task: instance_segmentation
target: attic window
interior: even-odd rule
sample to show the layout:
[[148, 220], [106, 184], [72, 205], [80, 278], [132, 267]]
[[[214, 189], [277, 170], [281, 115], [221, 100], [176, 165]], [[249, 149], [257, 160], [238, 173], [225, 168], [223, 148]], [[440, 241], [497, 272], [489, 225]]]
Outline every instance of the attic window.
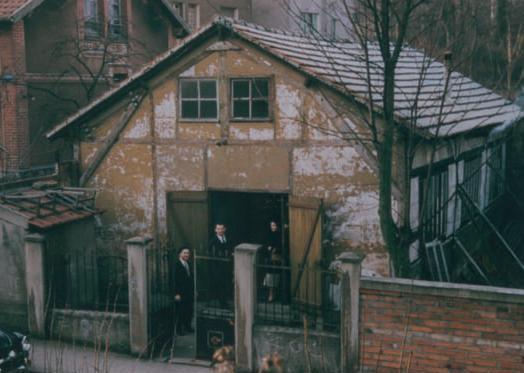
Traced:
[[235, 119], [258, 120], [262, 119], [266, 120], [269, 119], [269, 79], [265, 78], [252, 78], [248, 79], [231, 79], [231, 86], [232, 108], [232, 118]]
[[203, 79], [185, 79], [180, 81], [180, 96], [181, 118], [185, 120], [216, 120], [218, 117], [218, 105], [217, 82], [216, 80]]

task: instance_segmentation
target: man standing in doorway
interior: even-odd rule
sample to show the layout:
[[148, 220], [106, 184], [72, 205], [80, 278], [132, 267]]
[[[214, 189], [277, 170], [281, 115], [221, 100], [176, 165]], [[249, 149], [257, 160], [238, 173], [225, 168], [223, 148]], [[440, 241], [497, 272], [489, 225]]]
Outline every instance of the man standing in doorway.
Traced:
[[226, 236], [226, 226], [222, 223], [215, 224], [214, 233], [209, 242], [209, 255], [214, 258], [218, 258], [211, 263], [210, 279], [216, 295], [221, 307], [225, 309], [228, 305], [228, 301], [232, 299], [233, 289], [232, 246], [229, 240]]
[[182, 246], [178, 252], [178, 259], [175, 263], [174, 268], [174, 282], [176, 309], [176, 331], [177, 335], [183, 335], [194, 331], [191, 325], [193, 314], [194, 288], [193, 273], [189, 262], [191, 253], [188, 247]]

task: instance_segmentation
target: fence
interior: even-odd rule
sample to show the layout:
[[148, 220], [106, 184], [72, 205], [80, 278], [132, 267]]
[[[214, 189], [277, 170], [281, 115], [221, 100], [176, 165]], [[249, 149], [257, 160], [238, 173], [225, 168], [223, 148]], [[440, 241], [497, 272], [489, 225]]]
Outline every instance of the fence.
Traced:
[[128, 287], [127, 258], [123, 256], [98, 255], [94, 252], [77, 251], [65, 254], [56, 254], [47, 258], [48, 262], [47, 267], [48, 284], [51, 306], [55, 308], [62, 308], [79, 310], [123, 312], [127, 312], [129, 307], [128, 298]]
[[308, 327], [320, 330], [336, 330], [340, 322], [340, 274], [335, 271], [296, 265], [290, 266], [275, 266], [258, 264], [256, 268], [257, 276], [258, 297], [255, 318], [256, 323], [260, 325], [276, 325], [292, 327], [303, 327], [306, 321]]
[[172, 335], [174, 326], [173, 322], [174, 318], [174, 300], [172, 294], [172, 283], [170, 265], [172, 263], [174, 252], [166, 249], [151, 249], [146, 251], [146, 255], [148, 298], [148, 312], [149, 338], [152, 354], [154, 349], [162, 348], [164, 344], [168, 343], [169, 339]]

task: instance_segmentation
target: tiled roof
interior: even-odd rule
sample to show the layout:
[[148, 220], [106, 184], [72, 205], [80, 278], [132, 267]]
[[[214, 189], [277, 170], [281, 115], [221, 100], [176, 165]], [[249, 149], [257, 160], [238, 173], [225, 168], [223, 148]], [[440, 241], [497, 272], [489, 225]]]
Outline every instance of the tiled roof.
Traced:
[[[452, 135], [478, 128], [517, 120], [521, 115], [520, 108], [513, 104], [508, 100], [457, 72], [451, 72], [447, 86], [448, 94], [444, 95], [446, 83], [446, 66], [418, 50], [404, 46], [396, 69], [395, 92], [395, 110], [398, 118], [410, 121], [415, 119], [418, 127], [442, 136]], [[380, 108], [382, 103], [383, 79], [383, 65], [379, 45], [369, 42], [368, 49], [370, 74], [366, 73], [366, 61], [364, 49], [358, 43], [324, 41], [306, 37], [302, 35], [273, 31], [256, 25], [244, 23], [233, 23], [231, 27], [238, 33], [254, 43], [323, 81], [359, 98], [363, 101], [367, 100], [370, 92], [375, 105]]]
[[20, 19], [33, 9], [37, 7], [44, 0], [0, 0], [0, 21], [15, 22]]
[[[370, 74], [368, 80], [365, 53], [358, 43], [323, 41], [297, 34], [269, 29], [249, 23], [220, 17], [211, 24], [187, 38], [178, 46], [165, 54], [160, 56], [115, 89], [108, 92], [57, 126], [48, 133], [46, 137], [51, 138], [71, 124], [81, 120], [87, 113], [158, 67], [183, 52], [191, 49], [191, 43], [201, 37], [205, 37], [212, 28], [218, 26], [227, 27], [237, 36], [260, 47], [306, 74], [346, 94], [352, 95], [363, 102], [369, 100], [368, 87], [371, 87], [371, 96], [378, 109], [382, 102], [383, 69], [379, 46], [370, 42], [368, 49]], [[446, 96], [444, 95], [446, 70], [445, 65], [412, 48], [405, 47], [400, 56], [396, 71], [395, 91], [396, 101], [395, 112], [399, 120], [412, 121], [415, 117], [418, 128], [439, 136], [450, 136], [478, 128], [516, 121], [522, 117], [520, 108], [501, 96], [457, 72], [451, 72]]]
[[0, 195], [0, 208], [8, 210], [27, 219], [29, 226], [41, 229], [47, 229], [62, 224], [83, 219], [91, 216], [99, 212], [94, 208], [95, 194], [94, 190], [79, 188], [63, 188], [42, 191], [31, 189]]

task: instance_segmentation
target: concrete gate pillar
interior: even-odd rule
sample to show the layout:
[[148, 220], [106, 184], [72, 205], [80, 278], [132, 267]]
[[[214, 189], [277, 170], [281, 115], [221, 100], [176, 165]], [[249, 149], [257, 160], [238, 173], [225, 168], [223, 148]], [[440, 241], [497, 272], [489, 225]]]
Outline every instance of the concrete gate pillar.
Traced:
[[365, 255], [353, 252], [344, 252], [336, 259], [341, 262], [340, 271], [342, 272], [341, 291], [341, 326], [340, 330], [341, 346], [341, 371], [344, 373], [355, 373], [358, 371], [359, 355], [359, 309], [361, 263]]
[[148, 295], [147, 272], [147, 251], [153, 238], [147, 237], [136, 237], [126, 241], [128, 265], [129, 303], [130, 348], [132, 353], [139, 354], [147, 353], [148, 347]]
[[256, 282], [256, 254], [262, 245], [244, 243], [236, 246], [234, 256], [235, 284], [235, 342], [236, 366], [239, 371], [254, 371], [255, 365], [253, 335], [253, 329], [256, 306], [257, 293]]
[[45, 236], [38, 234], [28, 234], [25, 239], [25, 275], [27, 296], [28, 308], [28, 327], [29, 331], [32, 336], [45, 337], [45, 322], [46, 318], [45, 299], [45, 270], [44, 265], [45, 243]]

